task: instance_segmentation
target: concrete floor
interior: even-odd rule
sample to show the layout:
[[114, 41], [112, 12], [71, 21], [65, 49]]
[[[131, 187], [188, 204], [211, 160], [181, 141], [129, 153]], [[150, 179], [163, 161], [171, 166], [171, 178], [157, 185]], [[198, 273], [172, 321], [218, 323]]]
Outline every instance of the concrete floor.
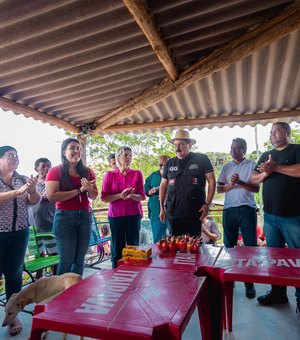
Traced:
[[[295, 314], [296, 306], [294, 294], [294, 288], [290, 287], [288, 289], [289, 304], [281, 305], [273, 307], [260, 306], [255, 299], [250, 300], [245, 297], [244, 292], [244, 285], [236, 282], [234, 290], [234, 303], [233, 326], [233, 332], [229, 333], [224, 332], [223, 340], [228, 340], [283, 340], [287, 339], [292, 340], [300, 339], [300, 318]], [[183, 335], [183, 340], [190, 340], [201, 339], [197, 310], [195, 311]], [[32, 316], [26, 313], [20, 313], [20, 319], [23, 324], [23, 330], [21, 334], [13, 338], [15, 339], [28, 339], [30, 333]], [[54, 332], [49, 332], [47, 339], [52, 340], [63, 339], [63, 334]], [[257, 295], [263, 295], [269, 288], [269, 286], [256, 284]], [[8, 333], [6, 328], [0, 328], [0, 339], [13, 339]], [[104, 269], [111, 269], [111, 262], [108, 260], [98, 266]], [[86, 268], [83, 276], [88, 276], [96, 272], [95, 270]], [[66, 340], [72, 340], [79, 339], [79, 336], [68, 335]], [[4, 310], [0, 306], [0, 320], [3, 320]]]

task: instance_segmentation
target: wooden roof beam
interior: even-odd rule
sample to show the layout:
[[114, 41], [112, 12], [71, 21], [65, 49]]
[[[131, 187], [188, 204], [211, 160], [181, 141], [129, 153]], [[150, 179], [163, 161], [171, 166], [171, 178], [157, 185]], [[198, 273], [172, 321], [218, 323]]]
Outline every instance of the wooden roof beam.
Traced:
[[81, 129], [77, 127], [70, 123], [53, 116], [37, 111], [33, 109], [7, 99], [2, 97], [0, 97], [0, 107], [4, 109], [5, 110], [10, 110], [17, 114], [22, 114], [26, 117], [32, 117], [33, 119], [42, 121], [44, 123], [49, 123], [50, 125], [54, 125], [67, 131], [71, 131], [76, 133], [80, 133]]
[[222, 47], [217, 49], [211, 54], [183, 72], [179, 79], [174, 82], [167, 80], [152, 88], [147, 90], [141, 95], [128, 101], [125, 105], [109, 113], [105, 116], [96, 121], [97, 126], [93, 133], [98, 133], [122, 120], [127, 118], [179, 91], [195, 82], [224, 69], [259, 50], [275, 41], [280, 39], [296, 30], [300, 28], [300, 5], [298, 0], [295, 4], [284, 11], [278, 16], [267, 21], [230, 42]]
[[164, 41], [163, 41], [146, 9], [143, 4], [140, 0], [123, 0], [123, 2], [137, 23], [148, 40], [157, 56], [170, 77], [173, 81], [178, 79], [178, 73], [170, 55], [166, 45]]
[[189, 119], [166, 121], [162, 121], [147, 123], [131, 124], [127, 124], [117, 125], [111, 126], [102, 131], [102, 133], [118, 133], [132, 131], [141, 131], [165, 129], [185, 128], [190, 127], [190, 128], [197, 127], [205, 128], [206, 127], [211, 127], [212, 124], [216, 125], [220, 124], [224, 125], [232, 123], [237, 123], [255, 122], [259, 125], [262, 121], [266, 121], [275, 120], [289, 118], [294, 118], [300, 121], [300, 108], [299, 110], [281, 111], [274, 111], [261, 113], [238, 115], [237, 114], [225, 116], [213, 117], [206, 117], [194, 119]]

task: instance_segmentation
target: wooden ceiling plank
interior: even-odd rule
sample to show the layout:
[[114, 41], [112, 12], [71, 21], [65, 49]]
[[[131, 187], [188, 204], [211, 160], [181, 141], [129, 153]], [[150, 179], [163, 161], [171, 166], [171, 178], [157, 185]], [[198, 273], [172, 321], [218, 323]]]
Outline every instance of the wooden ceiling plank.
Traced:
[[153, 49], [160, 61], [172, 80], [175, 81], [179, 75], [173, 62], [166, 45], [162, 39], [146, 9], [143, 4], [140, 0], [123, 0], [123, 2], [146, 37], [151, 45]]
[[197, 81], [201, 80], [209, 75], [227, 68], [231, 65], [252, 54], [275, 41], [276, 41], [300, 28], [300, 5], [298, 0], [294, 5], [290, 7], [275, 18], [273, 18], [241, 36], [228, 43], [227, 45], [216, 50], [210, 55], [191, 67], [183, 73], [178, 80], [174, 81], [168, 80], [162, 82], [157, 86], [147, 90], [143, 94], [128, 101], [124, 106], [120, 107], [106, 115], [106, 120], [101, 122], [95, 129], [96, 132], [100, 132], [122, 120], [127, 118], [177, 92]]
[[31, 117], [36, 120], [39, 120], [45, 123], [45, 122], [51, 124], [49, 125], [54, 125], [67, 131], [71, 131], [77, 133], [78, 133], [82, 130], [70, 123], [53, 116], [46, 114], [42, 113], [31, 108], [25, 106], [21, 104], [14, 102], [2, 97], [0, 97], [0, 107], [4, 109], [5, 110], [10, 110], [16, 113], [22, 114], [27, 117]]
[[165, 129], [173, 129], [177, 127], [199, 127], [203, 128], [207, 127], [211, 127], [212, 124], [218, 125], [220, 124], [224, 125], [232, 123], [236, 123], [257, 122], [257, 125], [263, 121], [278, 120], [278, 119], [282, 120], [286, 118], [298, 118], [300, 121], [300, 110], [291, 110], [289, 111], [267, 112], [261, 113], [241, 115], [233, 115], [214, 117], [191, 119], [174, 120], [135, 124], [127, 124], [117, 125], [111, 126], [103, 130], [102, 133], [118, 133], [130, 131], [141, 131]]

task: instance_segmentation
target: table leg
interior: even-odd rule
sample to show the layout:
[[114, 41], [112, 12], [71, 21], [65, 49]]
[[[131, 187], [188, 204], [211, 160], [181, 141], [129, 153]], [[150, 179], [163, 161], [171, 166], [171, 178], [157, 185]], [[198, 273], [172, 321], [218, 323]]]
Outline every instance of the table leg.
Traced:
[[202, 286], [202, 292], [204, 292], [200, 294], [199, 301], [197, 305], [200, 326], [202, 338], [204, 340], [210, 340], [212, 339], [211, 334], [210, 315], [211, 315], [210, 309], [210, 305], [208, 295], [208, 288], [207, 279], [205, 282], [205, 288], [204, 290]]
[[212, 339], [217, 340], [221, 340], [223, 336], [223, 290], [221, 279], [220, 270], [218, 269], [209, 269], [207, 274], [209, 274], [207, 278], [208, 282], [209, 294], [210, 314], [211, 324], [211, 335]]
[[41, 340], [42, 336], [42, 334], [46, 332], [46, 330], [38, 328], [33, 328], [32, 326], [32, 328], [29, 339], [32, 340]]
[[231, 332], [232, 332], [232, 328], [233, 312], [233, 287], [234, 283], [232, 282], [226, 282], [224, 283], [225, 297], [226, 311], [226, 315], [228, 331]]

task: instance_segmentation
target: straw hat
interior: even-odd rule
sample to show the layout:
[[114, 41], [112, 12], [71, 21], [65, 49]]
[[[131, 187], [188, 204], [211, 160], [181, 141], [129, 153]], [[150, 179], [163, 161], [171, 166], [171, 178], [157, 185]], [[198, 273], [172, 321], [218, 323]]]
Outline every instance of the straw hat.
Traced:
[[179, 130], [177, 131], [176, 132], [175, 137], [169, 140], [170, 143], [174, 144], [174, 141], [177, 140], [184, 140], [188, 143], [192, 145], [194, 145], [196, 142], [196, 140], [189, 137], [189, 131], [185, 130]]

